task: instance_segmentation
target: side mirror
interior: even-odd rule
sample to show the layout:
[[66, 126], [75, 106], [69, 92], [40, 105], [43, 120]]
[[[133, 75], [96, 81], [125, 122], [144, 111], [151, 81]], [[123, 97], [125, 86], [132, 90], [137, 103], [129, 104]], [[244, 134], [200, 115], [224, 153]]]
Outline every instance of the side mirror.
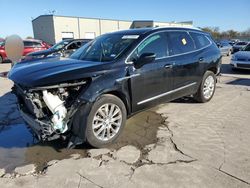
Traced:
[[146, 64], [153, 62], [155, 60], [156, 56], [154, 53], [143, 53], [134, 63], [134, 65], [136, 69], [140, 68]]

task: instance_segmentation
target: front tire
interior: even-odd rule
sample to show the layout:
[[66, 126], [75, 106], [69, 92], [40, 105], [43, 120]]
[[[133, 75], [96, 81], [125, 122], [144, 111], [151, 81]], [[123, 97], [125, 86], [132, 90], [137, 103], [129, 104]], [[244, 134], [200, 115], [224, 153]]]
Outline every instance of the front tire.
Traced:
[[206, 71], [204, 75], [201, 83], [198, 89], [196, 95], [195, 93], [194, 99], [198, 102], [204, 103], [210, 101], [212, 98], [214, 94], [215, 90], [216, 82], [216, 78], [215, 74], [211, 71]]
[[101, 148], [106, 146], [112, 143], [118, 138], [122, 131], [125, 125], [127, 117], [127, 113], [126, 108], [122, 100], [117, 97], [113, 95], [107, 94], [105, 94], [100, 97], [93, 105], [87, 120], [86, 135], [87, 142], [92, 146], [97, 148]]

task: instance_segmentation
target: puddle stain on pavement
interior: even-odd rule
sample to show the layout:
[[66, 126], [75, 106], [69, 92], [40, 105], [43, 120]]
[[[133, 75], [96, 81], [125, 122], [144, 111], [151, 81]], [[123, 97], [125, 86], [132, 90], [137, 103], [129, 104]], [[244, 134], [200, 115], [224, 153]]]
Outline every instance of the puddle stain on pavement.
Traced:
[[[85, 145], [81, 145], [74, 149], [66, 149], [67, 142], [61, 140], [57, 140], [49, 142], [43, 143], [38, 143], [30, 132], [26, 127], [25, 124], [19, 124], [17, 125], [9, 125], [4, 127], [0, 125], [0, 168], [5, 168], [7, 172], [11, 172], [18, 166], [22, 166], [28, 164], [35, 164], [37, 167], [37, 171], [40, 171], [44, 169], [49, 161], [56, 160], [60, 160], [70, 158], [72, 154], [78, 154], [82, 157], [87, 157], [87, 150], [91, 148]], [[164, 121], [160, 114], [153, 111], [149, 110], [140, 113], [128, 119], [127, 123], [122, 133], [117, 141], [113, 144], [108, 147], [112, 150], [120, 148], [127, 145], [133, 145], [139, 149], [143, 149], [146, 145], [156, 143], [157, 141], [157, 132], [158, 128]]]

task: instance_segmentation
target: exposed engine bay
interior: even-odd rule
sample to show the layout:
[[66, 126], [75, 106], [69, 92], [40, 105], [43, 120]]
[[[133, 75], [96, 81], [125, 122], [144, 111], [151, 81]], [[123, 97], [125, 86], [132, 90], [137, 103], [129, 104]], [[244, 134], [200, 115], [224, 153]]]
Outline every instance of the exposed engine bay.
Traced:
[[37, 137], [41, 140], [52, 140], [58, 138], [69, 131], [71, 124], [71, 119], [74, 114], [77, 110], [76, 105], [78, 97], [82, 89], [87, 83], [87, 81], [77, 81], [70, 83], [66, 83], [50, 86], [44, 87], [40, 87], [29, 89], [23, 88], [18, 85], [14, 85], [13, 92], [17, 95], [19, 102], [20, 111], [23, 118], [30, 127], [36, 134]]

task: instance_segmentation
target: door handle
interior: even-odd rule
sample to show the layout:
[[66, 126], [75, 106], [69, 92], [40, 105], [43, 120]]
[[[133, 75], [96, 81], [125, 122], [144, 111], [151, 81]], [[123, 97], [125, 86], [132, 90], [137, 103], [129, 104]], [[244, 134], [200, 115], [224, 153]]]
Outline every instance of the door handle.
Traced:
[[172, 69], [173, 68], [173, 64], [167, 64], [163, 67], [166, 69]]

